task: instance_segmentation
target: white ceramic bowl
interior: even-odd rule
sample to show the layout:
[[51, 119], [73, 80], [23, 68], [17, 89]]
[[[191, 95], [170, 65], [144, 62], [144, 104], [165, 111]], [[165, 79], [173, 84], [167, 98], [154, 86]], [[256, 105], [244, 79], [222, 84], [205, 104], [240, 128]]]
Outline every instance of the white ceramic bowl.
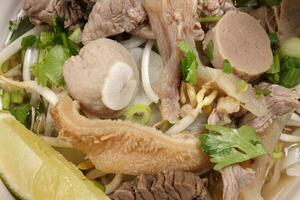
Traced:
[[[0, 51], [3, 47], [5, 41], [9, 32], [9, 22], [18, 12], [22, 8], [23, 2], [23, 0], [0, 0]], [[293, 179], [289, 185], [277, 190], [278, 192], [269, 195], [267, 199], [268, 200], [300, 200], [300, 178], [296, 179]], [[8, 199], [3, 199], [3, 194], [1, 193], [6, 192], [5, 191], [1, 189], [2, 185], [3, 186], [0, 181], [0, 199], [1, 200], [6, 200]]]

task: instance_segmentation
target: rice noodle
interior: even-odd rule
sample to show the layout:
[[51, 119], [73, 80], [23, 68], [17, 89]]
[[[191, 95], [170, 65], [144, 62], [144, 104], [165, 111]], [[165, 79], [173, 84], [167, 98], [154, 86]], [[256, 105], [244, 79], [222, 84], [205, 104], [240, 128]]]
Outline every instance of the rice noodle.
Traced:
[[130, 39], [119, 42], [126, 48], [129, 49], [136, 48], [144, 44], [147, 40], [148, 39], [137, 37], [131, 37]]
[[55, 105], [58, 101], [58, 97], [53, 91], [46, 87], [39, 86], [36, 81], [32, 81], [20, 82], [9, 79], [3, 76], [0, 76], [0, 81], [2, 81], [7, 84], [22, 88], [27, 89], [29, 89], [38, 93], [46, 99], [50, 104]]
[[151, 86], [149, 75], [149, 60], [151, 52], [152, 47], [154, 43], [152, 40], [149, 40], [147, 43], [143, 53], [142, 64], [142, 79], [143, 87], [147, 96], [150, 98], [153, 102], [158, 103], [159, 99], [158, 95], [154, 92]]
[[37, 35], [44, 30], [45, 30], [45, 28], [41, 26], [37, 26], [35, 27], [24, 34], [17, 39], [6, 47], [0, 52], [0, 66], [7, 60], [12, 56], [17, 53], [17, 52], [21, 50], [21, 42], [23, 38], [29, 35]]
[[117, 173], [114, 177], [112, 181], [109, 184], [105, 185], [106, 190], [105, 191], [106, 194], [109, 194], [115, 191], [120, 185], [122, 181], [123, 177], [123, 175], [119, 173]]
[[30, 81], [31, 79], [30, 67], [34, 64], [37, 63], [38, 59], [38, 49], [34, 48], [28, 48], [25, 53], [23, 65], [23, 81]]

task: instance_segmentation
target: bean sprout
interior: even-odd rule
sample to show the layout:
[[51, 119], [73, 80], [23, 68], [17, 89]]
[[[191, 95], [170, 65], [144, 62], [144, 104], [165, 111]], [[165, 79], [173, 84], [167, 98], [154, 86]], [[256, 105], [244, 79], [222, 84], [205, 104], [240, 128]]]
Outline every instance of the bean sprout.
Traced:
[[143, 38], [137, 37], [133, 37], [128, 40], [123, 41], [119, 42], [126, 48], [129, 49], [136, 48], [144, 44], [144, 43], [148, 40]]
[[118, 188], [121, 183], [123, 178], [122, 174], [118, 173], [114, 176], [114, 177], [112, 181], [104, 187], [106, 188], [105, 192], [107, 194], [109, 194], [113, 192]]
[[31, 79], [30, 67], [34, 64], [37, 63], [38, 59], [38, 50], [35, 48], [28, 48], [25, 53], [23, 67], [23, 81], [30, 81]]
[[0, 76], [0, 81], [2, 81], [7, 84], [15, 86], [20, 88], [29, 89], [38, 93], [46, 99], [50, 104], [55, 105], [58, 101], [58, 97], [53, 91], [46, 87], [39, 86], [36, 81], [32, 81], [20, 82], [9, 79], [3, 76]]
[[177, 123], [168, 130], [167, 129], [166, 134], [171, 135], [175, 135], [179, 133], [187, 128], [194, 122], [198, 115], [202, 112], [202, 108], [205, 106], [209, 105], [213, 102], [217, 95], [217, 91], [215, 90], [207, 96], [205, 98], [205, 93], [206, 93], [208, 89], [207, 88], [203, 88], [198, 92], [196, 97], [197, 101], [198, 104], [196, 108], [192, 110], [189, 114], [183, 118]]
[[150, 80], [149, 77], [149, 60], [151, 52], [152, 47], [154, 43], [153, 41], [149, 40], [147, 43], [143, 53], [142, 64], [142, 81], [144, 90], [147, 95], [153, 102], [158, 103], [159, 99], [158, 95], [154, 92], [151, 86]]
[[12, 56], [17, 53], [17, 52], [21, 50], [21, 42], [23, 38], [29, 35], [37, 35], [45, 29], [45, 28], [41, 26], [37, 26], [35, 27], [24, 34], [17, 39], [6, 47], [0, 52], [0, 66], [2, 66], [2, 64]]

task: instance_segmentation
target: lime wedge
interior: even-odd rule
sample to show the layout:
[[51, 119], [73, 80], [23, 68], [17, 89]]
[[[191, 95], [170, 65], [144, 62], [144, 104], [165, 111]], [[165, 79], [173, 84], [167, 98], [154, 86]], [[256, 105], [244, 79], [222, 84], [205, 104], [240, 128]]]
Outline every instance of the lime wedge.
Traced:
[[22, 199], [31, 200], [101, 200], [110, 199], [80, 172], [74, 165], [66, 160], [58, 153], [49, 146], [43, 141], [17, 121], [14, 117], [7, 113], [0, 112], [0, 176], [13, 193]]

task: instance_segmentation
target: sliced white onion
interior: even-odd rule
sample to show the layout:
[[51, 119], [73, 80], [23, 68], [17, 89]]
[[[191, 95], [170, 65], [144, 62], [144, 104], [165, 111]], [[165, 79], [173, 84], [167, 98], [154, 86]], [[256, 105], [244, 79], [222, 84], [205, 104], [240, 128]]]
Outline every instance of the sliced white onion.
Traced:
[[23, 65], [23, 81], [30, 81], [31, 79], [30, 67], [34, 64], [37, 63], [38, 59], [38, 49], [34, 48], [28, 48], [25, 53]]
[[35, 27], [24, 34], [17, 39], [2, 50], [1, 49], [0, 56], [0, 66], [7, 60], [12, 56], [17, 53], [17, 52], [21, 50], [21, 43], [23, 38], [30, 35], [36, 35], [40, 34], [44, 29], [45, 31], [45, 27], [39, 26], [37, 26]]
[[3, 200], [15, 200], [15, 199], [11, 194], [4, 184], [0, 178], [0, 199]]
[[38, 85], [36, 81], [32, 81], [20, 82], [9, 79], [3, 76], [0, 76], [0, 81], [2, 81], [7, 84], [12, 85], [17, 87], [31, 90], [38, 93], [39, 94], [45, 98], [50, 104], [55, 105], [58, 101], [59, 100], [57, 95], [51, 90], [47, 87], [43, 87]]
[[119, 42], [126, 48], [129, 49], [136, 48], [144, 44], [147, 40], [148, 39], [137, 37], [133, 37], [127, 40]]
[[70, 144], [70, 143], [63, 140], [58, 137], [51, 137], [45, 136], [41, 136], [39, 137], [43, 140], [48, 144], [54, 147], [67, 148], [73, 148], [72, 144]]
[[113, 192], [118, 188], [122, 181], [123, 177], [123, 175], [119, 173], [117, 173], [114, 177], [112, 181], [109, 184], [105, 185], [105, 189], [106, 187], [105, 192], [107, 194], [109, 194]]
[[151, 40], [150, 39], [147, 43], [143, 53], [142, 64], [142, 81], [144, 90], [147, 95], [153, 102], [158, 103], [159, 99], [158, 95], [155, 93], [151, 86], [149, 75], [149, 60], [151, 52], [151, 50], [153, 46], [154, 42]]

